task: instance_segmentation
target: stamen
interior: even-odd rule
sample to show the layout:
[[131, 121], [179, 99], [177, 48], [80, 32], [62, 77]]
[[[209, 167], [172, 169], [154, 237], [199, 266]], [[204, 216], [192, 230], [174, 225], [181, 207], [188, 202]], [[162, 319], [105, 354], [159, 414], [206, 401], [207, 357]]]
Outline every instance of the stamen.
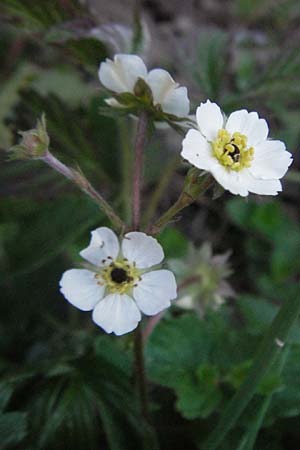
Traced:
[[212, 144], [214, 156], [218, 159], [220, 163], [228, 169], [232, 170], [239, 171], [246, 167], [250, 167], [253, 159], [254, 151], [253, 147], [249, 148], [247, 146], [247, 137], [240, 133], [236, 132], [232, 135], [225, 129], [219, 130], [217, 139]]
[[99, 285], [105, 285], [109, 293], [118, 293], [120, 294], [129, 293], [130, 291], [136, 284], [140, 279], [140, 271], [136, 268], [134, 263], [130, 264], [127, 259], [117, 259], [112, 261], [109, 265], [99, 269], [99, 272], [96, 276]]

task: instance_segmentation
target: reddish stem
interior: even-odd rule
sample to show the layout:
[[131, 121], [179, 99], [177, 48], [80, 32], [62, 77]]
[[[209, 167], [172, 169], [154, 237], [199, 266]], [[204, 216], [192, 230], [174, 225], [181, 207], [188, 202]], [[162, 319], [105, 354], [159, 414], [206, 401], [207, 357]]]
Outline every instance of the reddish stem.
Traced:
[[[133, 178], [133, 186], [132, 223], [133, 230], [138, 230], [140, 226], [141, 208], [141, 193], [142, 185], [143, 163], [143, 155], [146, 138], [148, 123], [147, 112], [141, 112], [138, 124], [135, 145], [135, 152]], [[147, 393], [147, 384], [144, 361], [144, 354], [142, 334], [140, 327], [138, 327], [134, 335], [134, 356], [135, 364], [136, 380], [139, 396], [141, 411], [145, 426], [150, 424]]]

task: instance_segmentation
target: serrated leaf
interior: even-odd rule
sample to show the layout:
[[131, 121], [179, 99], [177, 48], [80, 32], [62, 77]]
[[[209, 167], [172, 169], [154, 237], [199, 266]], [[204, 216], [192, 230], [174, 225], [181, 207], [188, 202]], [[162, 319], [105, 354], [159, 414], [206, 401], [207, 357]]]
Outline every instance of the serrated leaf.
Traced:
[[198, 417], [206, 417], [218, 408], [223, 396], [219, 382], [226, 381], [225, 376], [229, 368], [242, 363], [249, 355], [249, 347], [253, 349], [255, 342], [251, 342], [243, 335], [227, 329], [224, 319], [212, 312], [204, 321], [199, 320], [196, 315], [187, 314], [172, 320], [165, 320], [158, 325], [150, 337], [147, 349], [147, 361], [148, 373], [151, 380], [161, 385], [174, 389], [177, 397], [177, 407], [183, 416], [190, 419]]
[[181, 412], [184, 417], [190, 420], [198, 418], [207, 418], [211, 413], [217, 409], [222, 399], [222, 394], [217, 385], [208, 387], [204, 383], [196, 382], [191, 379], [187, 379], [183, 376], [182, 383], [177, 386], [176, 391], [178, 398], [176, 404], [177, 409]]

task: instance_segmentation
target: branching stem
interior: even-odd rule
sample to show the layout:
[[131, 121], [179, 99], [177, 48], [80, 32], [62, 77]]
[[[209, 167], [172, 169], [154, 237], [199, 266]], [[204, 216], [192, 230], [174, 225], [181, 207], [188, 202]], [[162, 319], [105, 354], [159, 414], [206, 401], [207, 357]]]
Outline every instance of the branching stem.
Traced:
[[80, 171], [70, 168], [56, 158], [53, 154], [48, 151], [44, 156], [40, 158], [42, 160], [53, 169], [61, 174], [73, 182], [94, 201], [95, 201], [107, 216], [118, 231], [124, 231], [125, 225], [108, 202], [104, 199], [100, 193], [96, 191], [94, 187], [91, 184]]

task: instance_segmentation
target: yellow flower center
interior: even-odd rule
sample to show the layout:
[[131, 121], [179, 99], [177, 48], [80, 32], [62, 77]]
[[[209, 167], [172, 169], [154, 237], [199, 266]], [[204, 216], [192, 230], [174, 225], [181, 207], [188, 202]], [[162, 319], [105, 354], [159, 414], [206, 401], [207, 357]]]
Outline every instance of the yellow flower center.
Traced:
[[135, 266], [135, 264], [129, 264], [127, 259], [121, 259], [113, 261], [107, 266], [101, 269], [95, 276], [98, 281], [98, 285], [105, 285], [110, 293], [116, 293], [123, 294], [128, 292], [135, 286], [137, 282], [140, 278], [140, 272]]
[[231, 135], [228, 131], [224, 129], [219, 129], [217, 139], [212, 143], [213, 153], [222, 165], [231, 170], [239, 171], [246, 167], [250, 167], [253, 159], [254, 151], [253, 147], [247, 148], [247, 137], [239, 132], [236, 132]]

